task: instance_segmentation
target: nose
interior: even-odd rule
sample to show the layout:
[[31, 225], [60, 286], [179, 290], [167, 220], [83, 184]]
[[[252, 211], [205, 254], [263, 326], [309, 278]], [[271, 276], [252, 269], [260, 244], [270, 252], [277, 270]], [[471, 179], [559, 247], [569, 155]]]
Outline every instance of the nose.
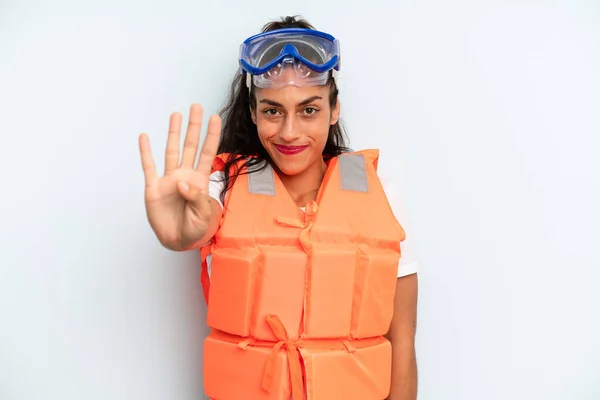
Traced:
[[286, 117], [283, 124], [281, 129], [279, 135], [281, 139], [287, 142], [292, 142], [300, 137], [301, 134], [300, 129], [298, 118], [294, 113], [289, 113]]

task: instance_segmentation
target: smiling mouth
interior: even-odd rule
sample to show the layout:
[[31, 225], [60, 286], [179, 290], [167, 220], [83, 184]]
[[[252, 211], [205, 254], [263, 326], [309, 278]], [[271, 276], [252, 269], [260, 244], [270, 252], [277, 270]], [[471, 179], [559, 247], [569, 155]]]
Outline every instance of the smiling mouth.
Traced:
[[281, 153], [286, 155], [290, 155], [297, 154], [305, 150], [308, 146], [309, 145], [299, 146], [295, 146], [279, 145], [275, 145], [275, 148]]

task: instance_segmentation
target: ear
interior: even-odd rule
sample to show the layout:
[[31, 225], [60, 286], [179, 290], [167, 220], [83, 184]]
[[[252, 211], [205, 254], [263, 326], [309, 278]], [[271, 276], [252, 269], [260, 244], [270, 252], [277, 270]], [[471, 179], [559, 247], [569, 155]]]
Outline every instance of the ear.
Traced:
[[257, 123], [256, 116], [256, 110], [254, 109], [250, 106], [249, 105], [251, 117], [253, 122], [256, 126]]
[[330, 121], [330, 125], [335, 125], [339, 120], [341, 108], [339, 98], [338, 98], [336, 102], [336, 104], [334, 108], [332, 109]]

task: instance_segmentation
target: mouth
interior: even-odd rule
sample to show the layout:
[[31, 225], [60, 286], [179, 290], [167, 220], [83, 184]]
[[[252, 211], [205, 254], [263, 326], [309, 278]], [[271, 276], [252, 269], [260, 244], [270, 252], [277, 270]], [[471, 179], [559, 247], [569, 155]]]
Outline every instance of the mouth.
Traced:
[[275, 145], [273, 146], [281, 153], [285, 155], [292, 155], [297, 154], [303, 151], [308, 148], [308, 145], [300, 146]]

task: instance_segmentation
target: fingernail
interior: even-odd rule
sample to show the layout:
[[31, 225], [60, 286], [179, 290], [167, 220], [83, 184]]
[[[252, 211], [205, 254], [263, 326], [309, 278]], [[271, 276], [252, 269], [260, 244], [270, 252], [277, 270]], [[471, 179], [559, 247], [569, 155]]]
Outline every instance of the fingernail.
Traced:
[[189, 185], [186, 182], [180, 181], [180, 184], [183, 190], [185, 191], [189, 191], [190, 189]]

